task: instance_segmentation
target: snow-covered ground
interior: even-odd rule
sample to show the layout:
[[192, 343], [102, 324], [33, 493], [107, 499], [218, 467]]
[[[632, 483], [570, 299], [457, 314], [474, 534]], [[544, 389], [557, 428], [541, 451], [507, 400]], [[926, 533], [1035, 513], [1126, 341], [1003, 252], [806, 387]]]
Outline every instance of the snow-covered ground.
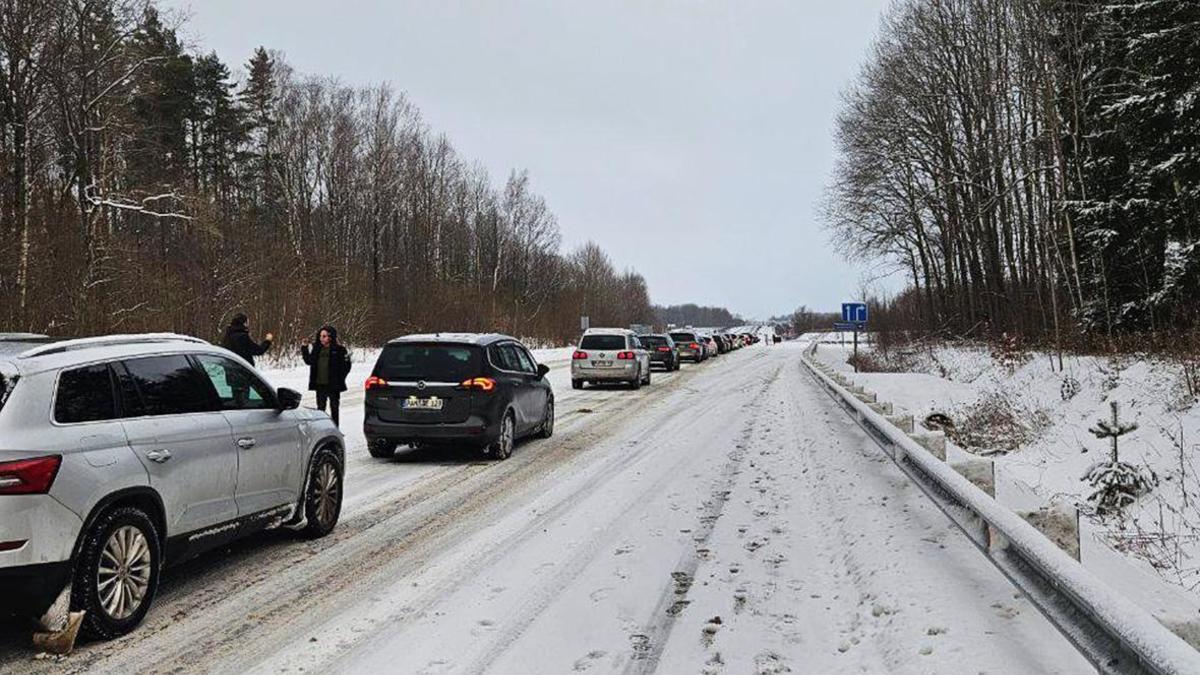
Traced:
[[[1062, 371], [1044, 354], [995, 352], [979, 347], [945, 345], [914, 350], [899, 359], [908, 373], [854, 373], [852, 379], [921, 420], [933, 412], [947, 415], [955, 424], [959, 444], [949, 443], [948, 459], [953, 462], [967, 457], [966, 450], [995, 460], [997, 499], [1017, 511], [1030, 511], [1047, 504], [1084, 505], [1081, 542], [1083, 565], [1143, 606], [1195, 645], [1200, 645], [1200, 491], [1194, 460], [1200, 435], [1200, 406], [1188, 395], [1178, 366], [1147, 358], [1064, 357]], [[1136, 421], [1140, 428], [1120, 439], [1120, 459], [1155, 471], [1160, 485], [1119, 517], [1088, 516], [1086, 500], [1092, 488], [1081, 479], [1090, 466], [1108, 456], [1108, 444], [1088, 432], [1100, 418], [1109, 418], [1111, 401], [1119, 402], [1122, 420]], [[852, 373], [848, 348], [825, 336], [816, 357], [843, 372]]]
[[[643, 673], [1092, 673], [1087, 664], [802, 371], [798, 343], [747, 348], [677, 373], [655, 373], [652, 386], [636, 391], [614, 388], [571, 390], [565, 350], [538, 354], [551, 366], [559, 419], [554, 438], [521, 443], [507, 462], [486, 461], [471, 452], [404, 453], [389, 461], [369, 458], [360, 435], [362, 400], [350, 391], [342, 418], [350, 449], [343, 518], [333, 536], [309, 543], [280, 532], [238, 544], [167, 572], [158, 602], [140, 630], [118, 641], [87, 645], [60, 662], [31, 661], [32, 653], [12, 630], [0, 630], [0, 672], [228, 672], [561, 673], [581, 671]], [[276, 383], [304, 384], [302, 371], [269, 371]], [[351, 377], [365, 379], [366, 357]]]

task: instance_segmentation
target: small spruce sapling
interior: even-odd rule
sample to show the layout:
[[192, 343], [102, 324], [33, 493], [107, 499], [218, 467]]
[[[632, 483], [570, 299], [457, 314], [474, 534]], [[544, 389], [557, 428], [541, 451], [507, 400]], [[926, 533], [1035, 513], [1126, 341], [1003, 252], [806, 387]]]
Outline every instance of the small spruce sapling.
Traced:
[[1122, 423], [1119, 419], [1118, 405], [1115, 401], [1110, 403], [1112, 412], [1111, 421], [1102, 419], [1089, 431], [1099, 439], [1109, 438], [1110, 442], [1110, 456], [1108, 460], [1099, 462], [1091, 466], [1082, 478], [1095, 489], [1087, 500], [1101, 516], [1117, 513], [1140, 497], [1148, 493], [1157, 483], [1157, 477], [1152, 470], [1120, 461], [1118, 438], [1137, 429], [1137, 423]]

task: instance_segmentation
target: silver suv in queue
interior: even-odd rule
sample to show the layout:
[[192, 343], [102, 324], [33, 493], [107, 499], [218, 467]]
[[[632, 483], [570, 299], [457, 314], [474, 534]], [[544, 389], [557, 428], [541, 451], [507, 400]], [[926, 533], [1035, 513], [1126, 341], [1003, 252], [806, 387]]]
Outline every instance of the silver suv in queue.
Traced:
[[168, 334], [114, 336], [61, 341], [27, 335], [0, 335], [0, 589], [0, 610], [36, 618], [68, 603], [71, 611], [85, 610], [82, 630], [93, 638], [110, 639], [136, 628], [153, 602], [162, 567], [267, 528], [289, 527], [318, 538], [333, 530], [341, 510], [345, 441], [326, 414], [299, 407], [300, 393], [271, 387], [253, 368], [232, 353], [195, 338]]
[[584, 333], [576, 350], [573, 354], [571, 369], [572, 387], [579, 390], [589, 383], [626, 383], [636, 389], [651, 382], [650, 354], [632, 330], [609, 328], [592, 328]]

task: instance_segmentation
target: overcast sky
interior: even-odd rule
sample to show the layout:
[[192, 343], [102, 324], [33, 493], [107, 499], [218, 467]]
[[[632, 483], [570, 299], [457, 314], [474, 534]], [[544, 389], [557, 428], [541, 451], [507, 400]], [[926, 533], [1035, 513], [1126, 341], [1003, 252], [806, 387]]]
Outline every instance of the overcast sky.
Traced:
[[297, 70], [364, 84], [388, 81], [407, 93], [434, 129], [445, 132], [465, 157], [483, 162], [499, 185], [512, 167], [525, 168], [558, 217], [567, 248], [594, 239], [610, 254], [618, 268], [633, 267], [646, 277], [654, 302], [723, 305], [750, 318], [785, 313], [800, 304], [831, 309], [857, 293], [862, 272], [845, 264], [818, 223], [817, 208], [833, 162], [832, 129], [840, 92], [857, 71], [888, 0], [579, 1], [451, 0], [169, 0], [165, 4], [189, 15], [184, 35], [200, 49], [213, 50], [232, 67], [242, 66], [257, 45], [282, 50]]

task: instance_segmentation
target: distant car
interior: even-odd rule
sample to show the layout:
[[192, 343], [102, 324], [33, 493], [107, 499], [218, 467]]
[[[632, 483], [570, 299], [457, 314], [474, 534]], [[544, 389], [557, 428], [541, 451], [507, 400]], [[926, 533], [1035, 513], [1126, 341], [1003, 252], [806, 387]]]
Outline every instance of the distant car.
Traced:
[[715, 338], [710, 335], [700, 335], [706, 347], [709, 357], [716, 357], [721, 353]]
[[691, 331], [672, 331], [669, 336], [677, 346], [679, 360], [689, 360], [695, 363], [703, 362], [707, 357], [707, 350], [696, 333]]
[[605, 328], [593, 328], [585, 332], [572, 358], [571, 375], [573, 388], [582, 389], [586, 384], [624, 382], [636, 389], [651, 382], [650, 354], [641, 343], [636, 334], [627, 329]]
[[677, 345], [669, 334], [647, 334], [638, 336], [642, 344], [649, 351], [651, 367], [657, 365], [669, 372], [679, 370], [680, 363]]
[[61, 597], [75, 610], [85, 612], [81, 630], [91, 638], [110, 639], [132, 632], [153, 604], [163, 567], [267, 529], [289, 527], [319, 538], [335, 529], [343, 500], [344, 438], [326, 414], [300, 406], [301, 394], [272, 387], [239, 356], [195, 338], [169, 334], [119, 335], [70, 340], [0, 334], [0, 589], [0, 611], [39, 618]]
[[533, 434], [546, 439], [553, 434], [555, 415], [553, 390], [546, 378], [549, 368], [538, 364], [526, 347], [514, 338], [497, 334], [441, 334], [409, 335], [389, 341], [382, 350], [366, 384], [364, 431], [370, 455], [379, 458], [391, 457], [400, 444], [428, 447], [468, 444], [501, 461], [510, 457], [517, 439]]

